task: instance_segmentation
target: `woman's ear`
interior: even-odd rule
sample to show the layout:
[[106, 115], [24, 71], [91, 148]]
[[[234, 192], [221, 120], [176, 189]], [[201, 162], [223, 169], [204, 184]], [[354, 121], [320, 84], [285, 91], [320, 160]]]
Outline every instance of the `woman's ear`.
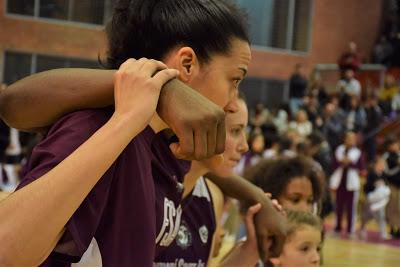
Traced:
[[190, 82], [193, 78], [195, 76], [199, 73], [200, 67], [198, 59], [196, 54], [192, 48], [188, 47], [183, 47], [178, 50], [178, 51], [176, 55], [176, 67], [179, 71], [180, 73], [180, 77], [178, 78], [184, 82]]

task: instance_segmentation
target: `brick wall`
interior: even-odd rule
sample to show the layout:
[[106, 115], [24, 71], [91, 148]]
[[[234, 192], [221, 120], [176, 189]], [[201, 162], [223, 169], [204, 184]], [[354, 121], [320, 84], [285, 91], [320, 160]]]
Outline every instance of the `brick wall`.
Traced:
[[[249, 75], [256, 77], [264, 77], [278, 79], [286, 79], [292, 71], [294, 64], [298, 62], [305, 64], [306, 70], [310, 70], [315, 63], [335, 63], [338, 57], [346, 48], [349, 41], [355, 40], [364, 56], [368, 57], [378, 34], [382, 5], [382, 0], [314, 0], [314, 8], [312, 25], [311, 50], [303, 55], [299, 55], [261, 50], [254, 50], [252, 63], [251, 63]], [[4, 0], [0, 0], [0, 52], [5, 49], [48, 54], [92, 59], [96, 59], [99, 51], [104, 51], [106, 44], [101, 27], [72, 24], [65, 25], [41, 20], [24, 19], [5, 15], [4, 8]]]
[[359, 49], [364, 56], [368, 58], [370, 54], [379, 31], [382, 9], [382, 0], [314, 0], [314, 9], [312, 25], [311, 47], [311, 51], [305, 55], [293, 55], [276, 52], [254, 51], [253, 58], [250, 71], [250, 75], [260, 77], [268, 77], [282, 79], [286, 79], [292, 71], [294, 66], [298, 61], [304, 64], [309, 72], [315, 63], [336, 63], [339, 56], [346, 48], [350, 41], [355, 41], [358, 45]]
[[36, 20], [28, 17], [25, 18], [21, 16], [6, 15], [4, 9], [6, 0], [0, 0], [0, 50], [15, 50], [23, 52], [31, 52], [53, 55], [91, 59], [97, 59], [98, 52], [104, 50], [106, 42], [101, 27], [95, 26], [70, 23], [66, 25], [61, 22], [48, 21], [40, 19]]

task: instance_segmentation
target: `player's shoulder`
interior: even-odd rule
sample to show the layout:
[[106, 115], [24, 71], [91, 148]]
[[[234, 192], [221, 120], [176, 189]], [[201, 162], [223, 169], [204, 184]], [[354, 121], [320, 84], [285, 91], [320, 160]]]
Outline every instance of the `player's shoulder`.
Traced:
[[62, 117], [49, 129], [48, 136], [54, 135], [59, 132], [68, 133], [82, 133], [82, 135], [91, 135], [107, 122], [111, 116], [113, 111], [111, 108], [103, 108], [99, 109], [87, 109], [69, 113]]

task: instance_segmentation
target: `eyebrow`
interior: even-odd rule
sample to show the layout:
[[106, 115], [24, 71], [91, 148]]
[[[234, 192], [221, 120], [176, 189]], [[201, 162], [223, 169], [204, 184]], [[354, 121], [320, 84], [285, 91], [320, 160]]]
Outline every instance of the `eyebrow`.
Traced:
[[243, 124], [234, 124], [236, 125], [232, 125], [232, 127], [236, 127], [245, 128], [245, 125]]

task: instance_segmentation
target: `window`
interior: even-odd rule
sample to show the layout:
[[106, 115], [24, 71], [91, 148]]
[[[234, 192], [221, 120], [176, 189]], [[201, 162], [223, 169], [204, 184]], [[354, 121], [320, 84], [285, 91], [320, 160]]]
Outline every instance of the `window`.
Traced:
[[99, 64], [97, 62], [93, 61], [77, 59], [66, 58], [60, 57], [51, 56], [43, 55], [37, 55], [36, 64], [36, 72], [39, 72], [57, 68], [98, 68]]
[[35, 17], [60, 20], [84, 23], [102, 25], [110, 17], [114, 0], [7, 0], [7, 12], [16, 14], [33, 16]]
[[5, 54], [4, 69], [4, 73], [3, 77], [4, 79], [4, 83], [9, 84], [10, 84], [31, 74], [31, 55], [29, 54], [13, 52], [6, 52]]
[[7, 12], [10, 13], [14, 13], [18, 14], [34, 16], [34, 12], [35, 0], [9, 0], [7, 3]]
[[286, 83], [285, 81], [275, 80], [256, 78], [247, 78], [241, 82], [240, 89], [245, 95], [247, 104], [251, 107], [255, 107], [256, 104], [260, 102], [264, 104], [267, 107], [272, 109], [277, 108], [285, 101], [285, 91]]
[[309, 42], [312, 4], [312, 0], [236, 0], [237, 3], [246, 10], [249, 16], [250, 32], [251, 41], [253, 45], [283, 49], [287, 50], [307, 52], [309, 48]]
[[60, 57], [44, 55], [29, 54], [16, 52], [5, 51], [4, 77], [3, 75], [5, 84], [10, 84], [18, 80], [30, 75], [34, 73], [57, 68], [79, 68], [98, 68], [99, 64], [95, 61], [81, 59]]

